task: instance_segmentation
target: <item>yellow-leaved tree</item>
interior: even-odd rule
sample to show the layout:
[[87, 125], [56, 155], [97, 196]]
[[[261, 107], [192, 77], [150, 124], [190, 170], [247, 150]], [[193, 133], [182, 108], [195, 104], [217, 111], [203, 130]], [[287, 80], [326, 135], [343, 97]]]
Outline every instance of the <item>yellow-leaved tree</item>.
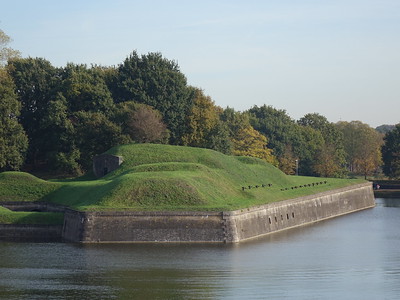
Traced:
[[182, 144], [187, 146], [207, 148], [216, 150], [226, 154], [231, 154], [231, 143], [227, 126], [220, 119], [220, 115], [223, 111], [220, 107], [216, 106], [209, 96], [205, 96], [201, 90], [197, 89], [196, 88], [194, 101], [187, 119], [188, 126], [187, 127], [187, 131], [182, 138]]
[[247, 127], [239, 129], [236, 135], [232, 140], [233, 146], [233, 154], [239, 156], [247, 156], [256, 157], [264, 160], [276, 166], [279, 164], [276, 158], [273, 154], [271, 149], [267, 148], [267, 138], [251, 126], [247, 126]]
[[217, 107], [214, 103], [209, 96], [205, 96], [201, 90], [196, 90], [196, 92], [193, 105], [189, 114], [188, 119], [189, 130], [182, 138], [183, 144], [196, 147], [204, 147], [208, 133], [215, 127], [219, 120], [219, 117], [217, 111]]
[[338, 158], [335, 154], [335, 150], [334, 146], [324, 144], [319, 152], [316, 157], [316, 161], [314, 165], [313, 166], [314, 171], [318, 176], [325, 177], [333, 177], [340, 172], [340, 167], [341, 169], [340, 163]]

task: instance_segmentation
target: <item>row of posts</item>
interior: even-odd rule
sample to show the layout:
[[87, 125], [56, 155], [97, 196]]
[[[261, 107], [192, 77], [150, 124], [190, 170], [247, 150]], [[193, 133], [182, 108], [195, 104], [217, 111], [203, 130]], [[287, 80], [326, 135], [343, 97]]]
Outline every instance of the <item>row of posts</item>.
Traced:
[[260, 188], [270, 187], [273, 185], [270, 183], [268, 184], [264, 184], [252, 186], [250, 185], [246, 187], [244, 186], [242, 186], [242, 191], [247, 190], [245, 189]]

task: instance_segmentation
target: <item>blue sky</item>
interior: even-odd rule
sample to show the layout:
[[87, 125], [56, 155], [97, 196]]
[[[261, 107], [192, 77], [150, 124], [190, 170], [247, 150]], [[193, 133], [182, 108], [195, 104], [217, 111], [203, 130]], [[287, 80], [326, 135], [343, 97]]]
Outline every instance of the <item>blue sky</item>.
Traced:
[[22, 52], [23, 57], [43, 57], [56, 66], [65, 66], [67, 62], [107, 65], [118, 65], [134, 50], [141, 54], [160, 51], [166, 58], [177, 61], [189, 84], [201, 88], [221, 107], [229, 106], [242, 111], [256, 105], [271, 105], [276, 108], [285, 110], [296, 121], [307, 113], [318, 112], [333, 122], [359, 120], [374, 127], [384, 124], [395, 124], [400, 122], [400, 0], [312, 0], [182, 1], [175, 0], [163, 1], [94, 0], [46, 1], [1, 0], [0, 28], [13, 38], [12, 47]]

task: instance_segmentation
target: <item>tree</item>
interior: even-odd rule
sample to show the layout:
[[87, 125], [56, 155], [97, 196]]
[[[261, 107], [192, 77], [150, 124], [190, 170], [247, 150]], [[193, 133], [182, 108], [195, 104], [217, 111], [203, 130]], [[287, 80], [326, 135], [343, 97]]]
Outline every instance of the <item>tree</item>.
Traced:
[[287, 174], [293, 174], [296, 166], [296, 159], [298, 162], [298, 172], [302, 175], [317, 175], [314, 169], [314, 165], [316, 161], [316, 156], [319, 152], [324, 142], [321, 133], [316, 129], [299, 125], [291, 118], [287, 114], [285, 110], [279, 110], [265, 105], [260, 107], [255, 106], [248, 111], [250, 117], [250, 121], [254, 128], [266, 136], [268, 140], [268, 147], [273, 150], [279, 161], [279, 168]]
[[113, 89], [113, 93], [116, 102], [133, 101], [150, 105], [161, 113], [164, 121], [171, 133], [171, 143], [176, 144], [181, 143], [181, 139], [186, 130], [186, 117], [190, 110], [194, 96], [194, 89], [187, 86], [186, 78], [180, 71], [176, 62], [165, 59], [160, 53], [150, 53], [140, 57], [135, 51], [118, 67], [118, 87]]
[[140, 105], [131, 115], [131, 117], [127, 124], [127, 130], [130, 136], [134, 141], [144, 143], [165, 143], [168, 138], [169, 134], [165, 124], [163, 123], [161, 115], [159, 112], [146, 105]]
[[342, 139], [343, 139], [342, 135], [338, 129], [336, 128], [334, 124], [330, 122], [323, 116], [317, 113], [308, 113], [298, 121], [298, 124], [302, 126], [308, 126], [316, 130], [319, 130], [322, 134], [325, 142], [329, 144], [333, 144], [337, 143], [342, 144]]
[[228, 107], [222, 111], [220, 115], [220, 119], [223, 123], [227, 125], [229, 132], [230, 137], [232, 138], [236, 136], [241, 129], [244, 129], [250, 126], [251, 126], [249, 118], [249, 114], [245, 111], [244, 113], [236, 111], [232, 108]]
[[386, 176], [396, 179], [400, 179], [400, 124], [397, 124], [394, 129], [386, 134], [384, 138], [384, 144], [382, 147], [382, 156], [384, 164], [383, 167], [383, 171]]
[[106, 113], [112, 110], [114, 105], [111, 93], [109, 90], [105, 80], [106, 74], [106, 70], [100, 67], [95, 67], [89, 68], [85, 65], [77, 65], [70, 63], [62, 70], [61, 76], [62, 78], [62, 90], [63, 94], [67, 100], [68, 105], [71, 112], [83, 111], [102, 112]]
[[209, 96], [205, 96], [201, 90], [196, 90], [195, 98], [194, 98], [192, 107], [187, 117], [188, 128], [187, 133], [183, 135], [182, 140], [184, 145], [188, 145], [196, 147], [205, 147], [207, 137], [209, 133], [215, 127], [219, 120], [217, 108]]
[[6, 46], [12, 41], [11, 39], [8, 35], [4, 33], [4, 31], [0, 29], [0, 67], [4, 66], [10, 58], [11, 59], [19, 57], [20, 57], [20, 52], [11, 48]]
[[316, 176], [320, 175], [314, 170], [316, 170], [315, 166], [318, 162], [318, 156], [322, 150], [325, 144], [323, 137], [320, 131], [308, 126], [297, 126], [297, 138], [294, 140], [293, 145], [295, 155], [298, 160], [298, 164], [299, 168], [298, 172], [302, 175], [312, 176]]
[[348, 164], [349, 171], [358, 174], [366, 176], [371, 175], [379, 168], [382, 163], [381, 156], [382, 136], [379, 132], [372, 128], [370, 126], [359, 121], [354, 121], [350, 122], [338, 122], [336, 125], [343, 135], [344, 147]]
[[192, 107], [187, 117], [187, 132], [183, 135], [182, 140], [183, 145], [213, 149], [227, 154], [230, 153], [231, 148], [229, 136], [227, 128], [220, 118], [222, 111], [220, 107], [216, 106], [209, 96], [205, 96], [201, 90], [197, 89], [195, 95]]
[[262, 159], [277, 166], [278, 162], [276, 158], [273, 154], [273, 150], [268, 147], [268, 138], [251, 126], [248, 113], [237, 112], [233, 109], [228, 107], [221, 113], [220, 118], [226, 125], [232, 144], [232, 154], [240, 156], [250, 156]]
[[169, 132], [162, 119], [161, 113], [148, 105], [131, 101], [117, 103], [113, 112], [110, 116], [110, 120], [122, 128], [122, 134], [126, 136], [127, 140], [131, 141], [140, 142], [167, 143], [169, 136]]
[[251, 128], [255, 129], [250, 125], [249, 117], [248, 113], [235, 111], [233, 108], [228, 107], [222, 111], [219, 116], [221, 122], [220, 123], [222, 128], [226, 150], [227, 151], [222, 151], [223, 153], [230, 154], [234, 151], [235, 146], [233, 140], [237, 138], [240, 133], [251, 127]]
[[321, 150], [317, 155], [316, 162], [313, 167], [315, 172], [318, 176], [327, 177], [336, 177], [342, 172], [340, 163], [336, 154], [336, 150], [334, 146], [327, 144], [325, 144]]
[[298, 162], [298, 157], [296, 157], [291, 146], [292, 145], [287, 145], [286, 149], [282, 155], [279, 160], [279, 167], [281, 171], [288, 175], [292, 175], [296, 173], [297, 163], [295, 162]]
[[391, 125], [383, 124], [385, 125], [381, 125], [375, 128], [375, 130], [382, 134], [385, 134], [390, 131], [394, 129], [395, 127], [395, 125]]
[[229, 130], [226, 124], [220, 120], [217, 123], [211, 130], [208, 134], [207, 141], [205, 148], [212, 149], [220, 152], [226, 154], [230, 155], [232, 152], [232, 144], [231, 139], [229, 135]]
[[296, 136], [296, 123], [287, 115], [285, 110], [279, 110], [269, 106], [264, 105], [260, 107], [255, 106], [248, 110], [250, 117], [250, 123], [254, 128], [256, 130], [260, 132], [266, 136], [268, 140], [268, 148], [273, 149], [276, 156], [281, 157], [285, 151], [287, 145], [292, 145]]
[[122, 134], [120, 127], [108, 119], [103, 113], [97, 112], [90, 112], [80, 111], [73, 114], [73, 122], [75, 129], [75, 142], [76, 148], [80, 153], [79, 163], [84, 170], [89, 170], [92, 165], [92, 160], [94, 156], [102, 153], [114, 146], [121, 144], [125, 144], [127, 141], [126, 137]]
[[[322, 175], [323, 174], [330, 174], [330, 176], [338, 177], [342, 177], [346, 172], [345, 165], [346, 161], [345, 158], [345, 154], [343, 142], [343, 135], [335, 125], [327, 120], [326, 117], [316, 113], [310, 113], [312, 114], [307, 114], [298, 121], [298, 124], [302, 126], [307, 126], [319, 131], [322, 135], [324, 141], [324, 145], [322, 151], [319, 156], [320, 158], [325, 157], [327, 160], [327, 168], [329, 167], [330, 171], [324, 170], [320, 167], [315, 167], [314, 170], [319, 170], [318, 173]], [[338, 164], [335, 167], [331, 165], [333, 163]], [[318, 162], [319, 165], [324, 162]]]
[[11, 170], [18, 170], [22, 165], [24, 163], [25, 155], [28, 145], [28, 140], [23, 128], [18, 121], [18, 117], [20, 113], [20, 104], [18, 101], [17, 96], [14, 92], [14, 85], [10, 77], [5, 70], [6, 69], [0, 67], [0, 171]]
[[274, 165], [277, 165], [277, 161], [275, 157], [272, 153], [271, 149], [267, 148], [267, 138], [259, 132], [253, 128], [253, 127], [249, 126], [243, 129], [240, 129], [236, 137], [232, 139], [233, 147], [233, 154], [240, 156], [250, 156], [259, 158], [265, 160], [265, 161]]
[[41, 58], [27, 58], [25, 59], [20, 58], [13, 59], [8, 62], [7, 68], [15, 84], [15, 90], [22, 105], [21, 110], [20, 120], [29, 138], [29, 147], [27, 157], [27, 163], [36, 165], [45, 159], [46, 150], [44, 145], [47, 139], [47, 132], [43, 131], [42, 122], [48, 113], [49, 102], [55, 99], [57, 94], [57, 89], [60, 85], [59, 71], [51, 65], [48, 61]]
[[45, 135], [42, 144], [42, 149], [47, 166], [49, 170], [59, 171], [74, 175], [80, 175], [82, 171], [80, 166], [77, 162], [80, 156], [80, 153], [75, 144], [75, 129], [72, 122], [70, 113], [67, 106], [67, 101], [63, 95], [59, 93], [54, 100], [49, 101], [45, 115], [40, 123], [40, 129]]

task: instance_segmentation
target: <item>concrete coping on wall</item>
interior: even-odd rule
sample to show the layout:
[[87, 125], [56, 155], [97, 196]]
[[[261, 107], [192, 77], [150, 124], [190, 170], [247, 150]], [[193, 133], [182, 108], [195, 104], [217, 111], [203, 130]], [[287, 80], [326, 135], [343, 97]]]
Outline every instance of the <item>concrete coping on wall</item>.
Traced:
[[78, 212], [86, 215], [95, 216], [107, 217], [108, 216], [122, 216], [133, 217], [137, 216], [140, 217], [142, 216], [155, 217], [182, 216], [200, 217], [217, 216], [221, 216], [222, 212], [218, 212], [190, 211], [78, 211], [71, 209], [67, 209], [66, 212], [76, 213]]

